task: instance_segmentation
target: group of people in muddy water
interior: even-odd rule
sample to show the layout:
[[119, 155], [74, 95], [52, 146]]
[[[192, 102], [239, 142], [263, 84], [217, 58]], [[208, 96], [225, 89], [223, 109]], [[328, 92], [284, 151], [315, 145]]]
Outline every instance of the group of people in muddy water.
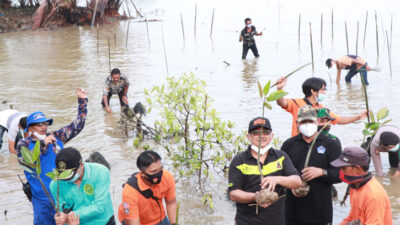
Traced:
[[[317, 76], [305, 80], [301, 87], [305, 97], [291, 99], [281, 98], [277, 100], [277, 104], [292, 115], [291, 137], [284, 142], [279, 150], [272, 147], [274, 120], [262, 117], [256, 117], [249, 122], [248, 131], [246, 136], [249, 143], [247, 150], [236, 155], [230, 163], [228, 179], [228, 193], [231, 201], [236, 203], [236, 216], [233, 221], [237, 225], [325, 225], [332, 224], [333, 211], [332, 196], [335, 191], [333, 184], [343, 182], [348, 183], [351, 209], [348, 215], [340, 224], [387, 225], [393, 224], [389, 197], [384, 188], [369, 170], [371, 157], [377, 176], [384, 176], [380, 155], [383, 152], [389, 152], [390, 167], [397, 168], [392, 179], [400, 177], [399, 149], [400, 137], [400, 129], [393, 126], [382, 125], [364, 148], [356, 146], [342, 147], [340, 139], [330, 133], [331, 125], [346, 124], [365, 119], [368, 115], [367, 109], [354, 116], [340, 116], [335, 114], [321, 104], [326, 98], [327, 83]], [[52, 132], [48, 131], [54, 120], [47, 118], [43, 112], [39, 111], [27, 115], [12, 109], [0, 111], [0, 148], [2, 144], [3, 134], [8, 131], [9, 153], [16, 154], [25, 167], [29, 167], [29, 162], [25, 162], [24, 148], [33, 151], [36, 143], [40, 142], [40, 154], [35, 157], [40, 159], [41, 171], [38, 178], [32, 167], [24, 171], [27, 182], [23, 185], [25, 193], [33, 205], [34, 225], [50, 225], [59, 224], [109, 225], [116, 224], [110, 192], [110, 166], [100, 153], [92, 153], [88, 160], [83, 161], [79, 149], [64, 146], [83, 129], [86, 121], [88, 97], [85, 90], [78, 88], [76, 91], [78, 103], [78, 115], [72, 123]], [[164, 169], [160, 155], [156, 151], [146, 150], [139, 155], [136, 162], [139, 172], [133, 173], [123, 187], [122, 200], [118, 209], [118, 219], [123, 225], [176, 225], [177, 202], [174, 177], [170, 172]], [[106, 80], [103, 91], [101, 104], [107, 113], [111, 113], [110, 102], [112, 95], [118, 95], [121, 106], [128, 106], [129, 79], [122, 75], [119, 69], [114, 68]], [[338, 71], [337, 81], [339, 81], [341, 68], [350, 70], [346, 77], [348, 83], [358, 71], [362, 75], [364, 84], [368, 85], [367, 76], [368, 66], [365, 60], [358, 56], [348, 55], [337, 60], [329, 59], [325, 62], [329, 68], [335, 65]], [[246, 27], [241, 31], [240, 41], [244, 41], [242, 58], [246, 58], [247, 53], [250, 48], [256, 57], [259, 56], [253, 36], [260, 35], [248, 17], [245, 21]], [[284, 76], [277, 80], [277, 90], [283, 89], [288, 81]], [[47, 174], [55, 170], [61, 175], [54, 181]]]

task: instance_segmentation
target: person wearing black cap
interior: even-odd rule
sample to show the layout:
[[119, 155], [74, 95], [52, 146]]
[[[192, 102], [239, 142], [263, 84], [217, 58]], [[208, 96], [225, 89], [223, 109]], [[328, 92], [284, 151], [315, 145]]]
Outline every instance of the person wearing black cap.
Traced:
[[[326, 135], [318, 135], [317, 128], [317, 111], [311, 106], [307, 105], [300, 108], [297, 117], [297, 124], [301, 134], [290, 138], [285, 141], [281, 148], [290, 158], [303, 179], [306, 181], [309, 187], [309, 191], [307, 195], [301, 196], [296, 192], [292, 190], [287, 192], [285, 219], [286, 219], [286, 225], [327, 225], [332, 223], [333, 212], [332, 195], [332, 185], [340, 182], [339, 175], [339, 169], [330, 165], [333, 160], [337, 159], [341, 152], [341, 147], [339, 143]], [[309, 162], [306, 164], [308, 154], [309, 155]]]
[[400, 150], [399, 145], [400, 147], [400, 129], [396, 127], [392, 126], [381, 126], [378, 130], [372, 140], [370, 148], [370, 154], [375, 168], [376, 176], [383, 176], [384, 174], [382, 167], [381, 157], [380, 156], [380, 152], [388, 152], [389, 156], [389, 163], [391, 168], [398, 168], [393, 176], [396, 177], [400, 176], [400, 162], [399, 158]]
[[[257, 117], [250, 121], [248, 131], [247, 138], [250, 144], [247, 150], [235, 156], [232, 161], [229, 168], [229, 181], [228, 190], [230, 199], [236, 203], [237, 208], [235, 222], [238, 225], [284, 225], [284, 207], [285, 197], [284, 199], [285, 188], [291, 189], [301, 186], [301, 180], [296, 170], [287, 154], [282, 151], [272, 148], [272, 143], [273, 137], [271, 124], [268, 119], [261, 117]], [[265, 187], [272, 191], [277, 192], [280, 198], [278, 201], [272, 204], [262, 205], [258, 209], [257, 215], [255, 206], [249, 206], [255, 202], [255, 196], [258, 191]], [[260, 179], [260, 174], [257, 162], [258, 152], [260, 153], [260, 162], [264, 177], [262, 181]]]
[[[110, 172], [106, 167], [98, 163], [94, 163], [82, 162], [82, 158], [80, 152], [74, 148], [69, 147], [60, 151], [56, 158], [55, 164], [59, 174], [67, 170], [73, 170], [67, 177], [58, 178], [58, 182], [53, 180], [50, 185], [51, 194], [55, 200], [59, 194], [59, 200], [60, 216], [54, 215], [55, 220], [57, 225], [64, 224], [70, 222], [67, 218], [70, 212], [74, 212], [81, 225], [114, 225], [115, 221], [113, 213], [113, 207], [109, 190], [110, 182]], [[59, 186], [59, 193], [57, 191]]]
[[373, 177], [369, 170], [370, 159], [367, 152], [360, 147], [345, 147], [337, 160], [331, 162], [331, 165], [335, 167], [340, 167], [340, 179], [344, 182], [350, 184], [350, 196], [351, 210], [348, 215], [339, 225], [356, 224], [361, 224], [366, 225], [370, 224], [383, 225], [393, 225], [390, 201], [388, 195], [383, 187], [377, 179]]
[[367, 73], [370, 69], [370, 68], [367, 64], [366, 60], [358, 56], [354, 55], [346, 55], [336, 60], [329, 58], [326, 61], [326, 66], [331, 69], [332, 65], [336, 65], [337, 70], [337, 74], [336, 83], [340, 83], [341, 71], [343, 69], [349, 70], [349, 71], [345, 78], [345, 81], [349, 83], [351, 82], [351, 78], [357, 74], [358, 73], [360, 73], [364, 79], [365, 85], [369, 85], [367, 77]]
[[[53, 124], [53, 119], [47, 119], [43, 112], [38, 111], [30, 114], [27, 118], [27, 126], [24, 132], [29, 132], [29, 137], [26, 138], [19, 141], [17, 145], [17, 156], [23, 161], [21, 150], [22, 146], [32, 151], [37, 141], [40, 141], [40, 150], [41, 172], [40, 177], [43, 182], [46, 189], [49, 193], [49, 186], [51, 179], [45, 173], [52, 172], [55, 167], [55, 159], [57, 154], [63, 147], [66, 143], [79, 134], [84, 127], [87, 115], [87, 106], [88, 100], [86, 90], [77, 87], [76, 92], [78, 100], [78, 114], [76, 119], [69, 124], [55, 131], [48, 133], [48, 127]], [[54, 225], [55, 223], [53, 216], [55, 212], [47, 196], [35, 174], [27, 171], [24, 171], [26, 178], [30, 185], [32, 193], [32, 201], [34, 216], [34, 224]]]

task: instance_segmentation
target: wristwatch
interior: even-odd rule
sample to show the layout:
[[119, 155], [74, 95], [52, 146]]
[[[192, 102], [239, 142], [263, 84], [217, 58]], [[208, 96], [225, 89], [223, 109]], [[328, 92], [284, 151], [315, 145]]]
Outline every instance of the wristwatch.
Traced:
[[323, 176], [327, 176], [328, 174], [327, 170], [323, 169]]

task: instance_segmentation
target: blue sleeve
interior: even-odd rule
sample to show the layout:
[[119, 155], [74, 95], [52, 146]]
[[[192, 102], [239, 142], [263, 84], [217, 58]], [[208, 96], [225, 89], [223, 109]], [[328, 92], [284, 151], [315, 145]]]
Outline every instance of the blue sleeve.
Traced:
[[66, 143], [73, 138], [78, 135], [83, 128], [84, 127], [87, 115], [87, 107], [88, 99], [80, 99], [79, 97], [78, 102], [79, 106], [78, 107], [78, 114], [77, 118], [73, 122], [66, 126], [54, 132], [53, 133], [54, 136], [60, 140], [65, 144]]

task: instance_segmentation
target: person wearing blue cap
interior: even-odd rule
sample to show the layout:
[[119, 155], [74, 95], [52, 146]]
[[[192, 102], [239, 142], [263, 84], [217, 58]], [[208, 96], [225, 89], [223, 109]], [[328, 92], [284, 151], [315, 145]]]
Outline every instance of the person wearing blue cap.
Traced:
[[[25, 139], [20, 140], [17, 145], [17, 156], [22, 160], [21, 148], [25, 147], [32, 151], [35, 145], [36, 141], [40, 141], [40, 153], [41, 172], [40, 177], [44, 184], [48, 192], [51, 179], [46, 174], [56, 168], [55, 163], [56, 156], [59, 150], [63, 149], [64, 144], [66, 143], [76, 136], [83, 128], [86, 120], [87, 112], [87, 104], [88, 100], [86, 91], [78, 87], [76, 91], [78, 99], [78, 115], [75, 121], [51, 133], [48, 133], [48, 126], [52, 125], [53, 121], [52, 119], [47, 119], [42, 111], [35, 112], [29, 115], [27, 119], [27, 126], [24, 132], [29, 132], [29, 136]], [[53, 215], [54, 217], [55, 212], [48, 198], [39, 181], [34, 174], [25, 171], [25, 176], [30, 185], [32, 194], [32, 202], [34, 214], [34, 225], [56, 225]]]

